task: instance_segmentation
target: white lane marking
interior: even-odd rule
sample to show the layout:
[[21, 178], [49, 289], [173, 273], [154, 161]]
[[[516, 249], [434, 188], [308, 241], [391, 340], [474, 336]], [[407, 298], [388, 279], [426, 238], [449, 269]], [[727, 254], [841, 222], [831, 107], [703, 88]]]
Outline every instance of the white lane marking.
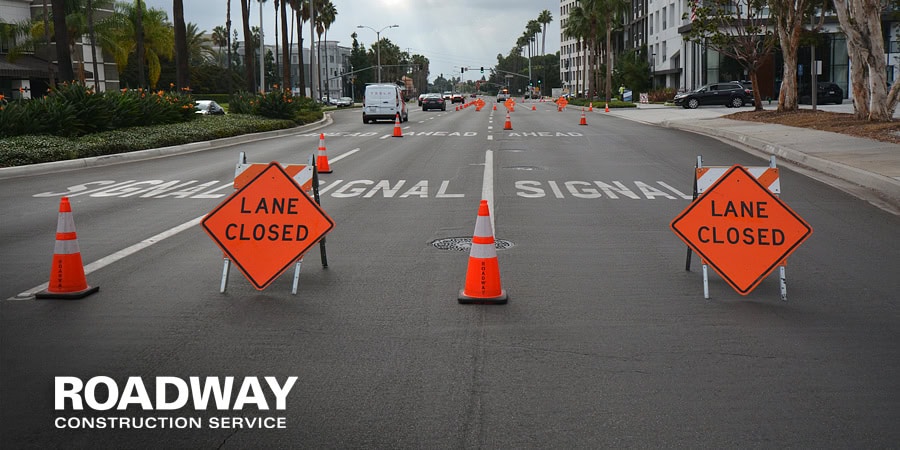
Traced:
[[[152, 245], [160, 242], [179, 233], [199, 224], [206, 215], [204, 215], [169, 229], [142, 241], [84, 266], [85, 275], [92, 273], [142, 250]], [[49, 286], [49, 281], [22, 292], [13, 297], [7, 299], [8, 301], [27, 300], [33, 300], [36, 293], [45, 289]], [[356, 148], [329, 160], [332, 164], [361, 150]]]
[[[138, 243], [116, 252], [84, 266], [84, 271], [86, 275], [103, 268], [137, 252], [199, 224], [205, 216], [204, 215], [172, 228], [171, 228]], [[48, 287], [48, 282], [27, 290], [7, 300], [30, 300], [34, 298], [34, 294]]]
[[488, 135], [487, 138], [487, 140], [492, 141], [493, 139], [493, 135]]
[[493, 158], [493, 150], [486, 150], [482, 191], [482, 199], [487, 200], [488, 201], [491, 227], [496, 237], [497, 232], [494, 226], [495, 221], [494, 217], [494, 203]]
[[329, 163], [338, 161], [357, 152], [361, 150], [360, 148], [355, 148], [338, 156], [334, 158], [329, 160]]

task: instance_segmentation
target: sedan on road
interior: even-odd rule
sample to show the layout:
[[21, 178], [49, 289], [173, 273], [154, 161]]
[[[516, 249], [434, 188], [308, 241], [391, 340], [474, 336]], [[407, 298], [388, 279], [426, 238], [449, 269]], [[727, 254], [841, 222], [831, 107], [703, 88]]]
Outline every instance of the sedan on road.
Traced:
[[446, 112], [446, 104], [444, 99], [441, 95], [437, 94], [429, 94], [423, 98], [422, 103], [422, 110], [425, 111], [432, 109], [439, 109]]
[[722, 82], [705, 85], [693, 91], [676, 94], [674, 101], [675, 105], [688, 109], [694, 109], [701, 105], [723, 105], [729, 107], [740, 107], [748, 103], [753, 103], [752, 92], [747, 89], [739, 83], [735, 82]]

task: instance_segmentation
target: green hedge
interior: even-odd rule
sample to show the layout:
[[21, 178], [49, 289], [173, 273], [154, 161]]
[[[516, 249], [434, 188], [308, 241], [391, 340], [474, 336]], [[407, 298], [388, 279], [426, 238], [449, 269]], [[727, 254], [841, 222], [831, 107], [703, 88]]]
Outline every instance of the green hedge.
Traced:
[[55, 161], [107, 155], [216, 139], [245, 134], [295, 127], [297, 123], [291, 120], [268, 119], [256, 116], [229, 114], [224, 116], [201, 116], [191, 123], [185, 123], [136, 127], [114, 130], [73, 138], [48, 135], [34, 135], [0, 138], [0, 167], [7, 167]]

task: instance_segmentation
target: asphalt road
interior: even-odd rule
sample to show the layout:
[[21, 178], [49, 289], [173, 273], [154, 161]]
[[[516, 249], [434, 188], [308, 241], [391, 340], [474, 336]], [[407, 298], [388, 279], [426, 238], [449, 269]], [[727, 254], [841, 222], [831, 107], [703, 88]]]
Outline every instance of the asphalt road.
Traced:
[[[741, 296], [716, 275], [710, 277], [711, 300], [704, 300], [698, 259], [690, 272], [684, 270], [685, 247], [669, 229], [669, 222], [690, 203], [693, 169], [698, 153], [707, 165], [767, 165], [762, 161], [713, 139], [598, 114], [580, 127], [578, 110], [557, 113], [552, 104], [538, 103], [536, 112], [520, 105], [511, 116], [512, 130], [505, 130], [502, 111], [411, 111], [402, 139], [390, 137], [394, 124], [362, 125], [359, 110], [336, 111], [333, 123], [323, 129], [177, 156], [0, 181], [0, 272], [0, 442], [4, 448], [464, 448], [737, 447], [884, 448], [900, 443], [900, 334], [898, 262], [900, 219], [838, 190], [786, 170], [781, 171], [782, 200], [813, 226], [814, 234], [787, 261], [788, 301], [780, 301], [777, 278], [770, 276], [748, 296]], [[239, 151], [255, 162], [303, 163], [318, 146], [318, 132], [325, 132], [332, 174], [322, 174], [321, 204], [337, 226], [327, 237], [328, 268], [322, 268], [317, 250], [305, 257], [297, 295], [291, 295], [290, 271], [259, 292], [233, 269], [226, 293], [219, 293], [223, 254], [195, 222], [228, 196]], [[76, 377], [84, 381], [109, 376], [123, 390], [129, 377], [140, 377], [153, 399], [157, 377], [235, 377], [235, 388], [251, 377], [297, 378], [282, 409], [275, 408], [275, 394], [267, 390], [244, 407], [143, 410], [137, 399], [124, 410], [74, 410], [71, 400], [55, 410], [55, 377]], [[508, 305], [460, 305], [456, 298], [465, 281], [468, 252], [436, 249], [436, 239], [471, 238], [480, 198], [491, 198], [495, 237], [509, 245], [497, 251]], [[48, 279], [60, 196], [71, 198], [81, 253], [99, 293], [79, 301], [17, 299]], [[124, 429], [81, 425], [69, 418], [196, 418], [200, 427]], [[221, 427], [226, 417], [282, 419], [282, 429]], [[140, 250], [109, 258], [143, 241]], [[270, 409], [259, 408], [263, 394]], [[109, 396], [101, 387], [97, 402]]]

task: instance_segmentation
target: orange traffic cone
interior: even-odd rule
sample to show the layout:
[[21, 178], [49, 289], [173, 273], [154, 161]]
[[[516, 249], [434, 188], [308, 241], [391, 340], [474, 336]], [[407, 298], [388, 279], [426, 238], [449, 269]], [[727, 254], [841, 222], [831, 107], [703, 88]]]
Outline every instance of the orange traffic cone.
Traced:
[[504, 126], [504, 130], [511, 130], [513, 129], [511, 124], [510, 113], [508, 112], [506, 116], [506, 120]]
[[533, 105], [531, 110], [534, 111], [536, 111], [536, 105]]
[[493, 111], [496, 111], [497, 109], [497, 107], [495, 103], [493, 106]]
[[607, 102], [605, 105], [605, 112], [608, 112], [606, 113], [610, 112], [609, 107]]
[[324, 134], [320, 133], [318, 151], [316, 165], [316, 169], [318, 173], [331, 173], [332, 171], [330, 168], [326, 152], [326, 148], [325, 143]]
[[83, 264], [79, 249], [71, 207], [67, 197], [62, 197], [60, 203], [55, 246], [48, 288], [35, 294], [36, 299], [79, 299], [98, 291], [100, 286], [88, 286], [85, 276]]
[[579, 125], [587, 125], [586, 120], [584, 108], [582, 107], [581, 115]]
[[593, 109], [592, 102], [589, 103], [589, 107], [588, 111], [590, 112], [593, 112]]
[[464, 289], [459, 292], [458, 300], [460, 303], [505, 304], [508, 300], [508, 294], [501, 286], [499, 266], [491, 224], [488, 205], [486, 200], [481, 200], [471, 247]]
[[393, 132], [393, 137], [403, 137], [401, 128], [400, 127], [400, 114], [398, 113], [397, 112], [395, 122], [395, 126]]

